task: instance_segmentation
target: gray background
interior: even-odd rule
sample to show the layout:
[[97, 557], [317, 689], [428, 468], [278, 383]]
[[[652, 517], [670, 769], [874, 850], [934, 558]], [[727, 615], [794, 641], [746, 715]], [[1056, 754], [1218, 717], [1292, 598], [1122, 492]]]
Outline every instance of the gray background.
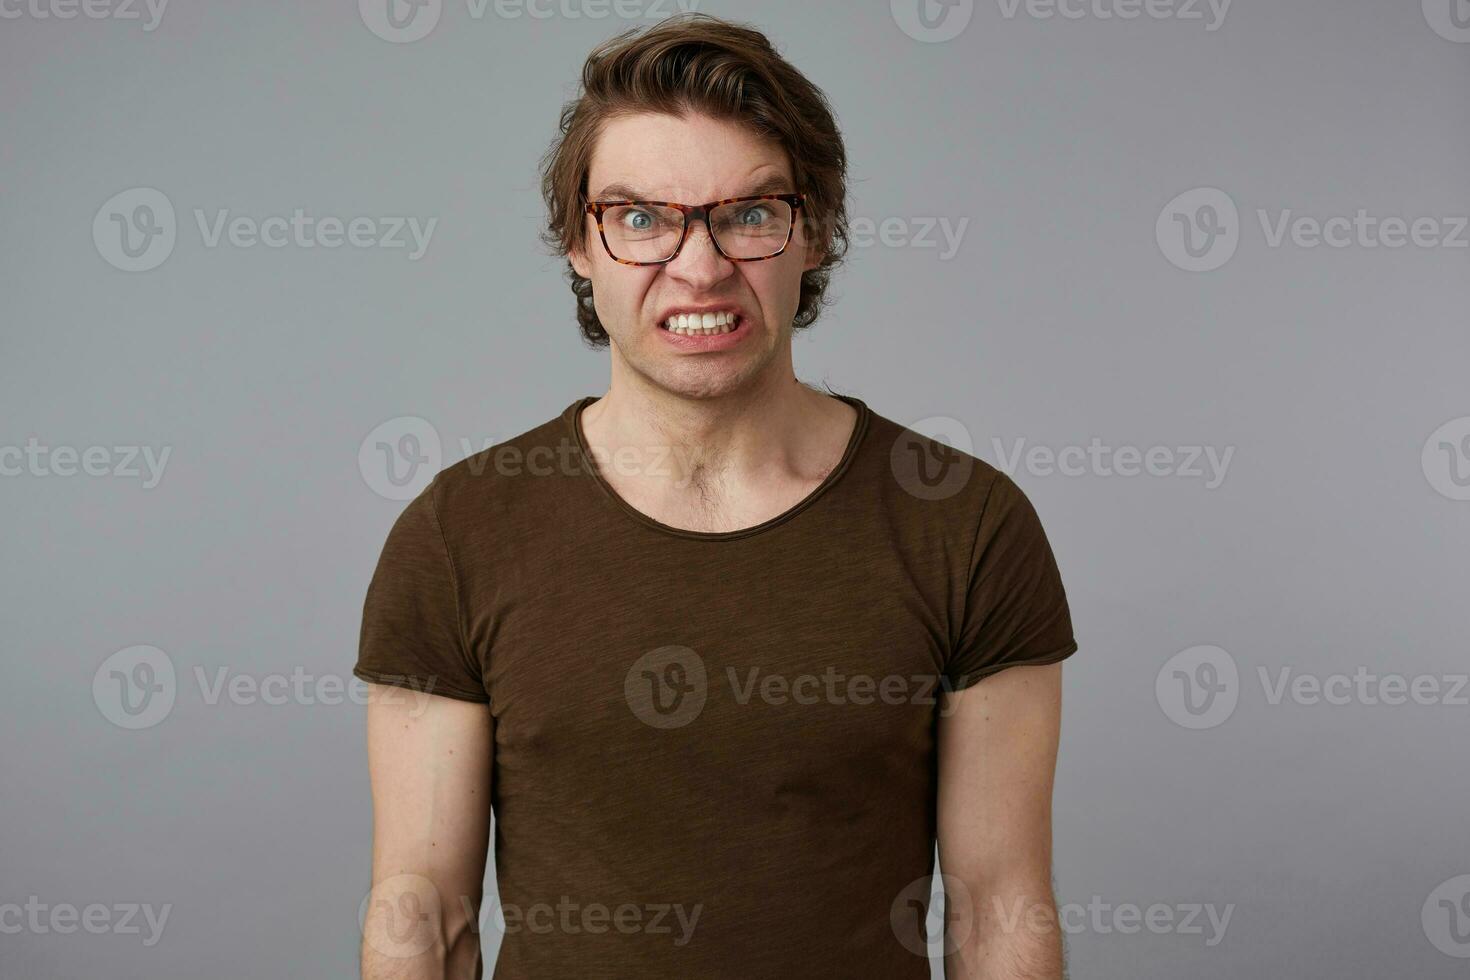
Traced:
[[[1470, 873], [1467, 708], [1462, 704], [1272, 701], [1258, 671], [1441, 678], [1465, 673], [1468, 503], [1431, 434], [1451, 419], [1452, 445], [1470, 422], [1467, 249], [1271, 246], [1256, 215], [1450, 217], [1470, 214], [1469, 45], [1433, 30], [1435, 0], [1237, 0], [1214, 31], [1205, 17], [1049, 18], [982, 0], [959, 36], [937, 44], [905, 33], [903, 2], [704, 3], [699, 9], [756, 23], [831, 97], [849, 145], [853, 216], [898, 229], [853, 249], [832, 310], [797, 343], [798, 374], [859, 396], [888, 418], [956, 433], [992, 464], [1012, 445], [1235, 448], [1225, 479], [1013, 470], [1043, 517], [1067, 582], [1082, 651], [1068, 662], [1055, 811], [1057, 900], [1074, 908], [1067, 943], [1074, 978], [1470, 977], [1470, 902], [1448, 919]], [[364, 590], [387, 529], [403, 505], [358, 454], [374, 427], [399, 436], [425, 419], [442, 441], [441, 465], [535, 425], [606, 384], [606, 356], [579, 345], [560, 263], [540, 250], [535, 166], [588, 49], [612, 33], [674, 11], [670, 0], [631, 20], [570, 0], [515, 18], [448, 0], [432, 33], [409, 44], [380, 39], [354, 4], [173, 2], [152, 31], [144, 18], [0, 18], [0, 421], [0, 445], [171, 448], [162, 480], [65, 473], [61, 463], [0, 477], [0, 624], [7, 680], [0, 687], [0, 904], [172, 906], [162, 936], [25, 928], [0, 933], [0, 974], [7, 978], [354, 976], [371, 825], [360, 704], [208, 697], [195, 676], [350, 678]], [[193, 212], [289, 216], [296, 207], [313, 216], [439, 219], [428, 249], [207, 246]], [[177, 242], [164, 262], [145, 272], [119, 270], [91, 231], [110, 198], [136, 188], [157, 188], [177, 210]], [[1219, 187], [1239, 209], [1233, 258], [1209, 273], [1178, 269], [1155, 223], [1176, 194]], [[163, 650], [177, 673], [172, 705], [158, 722], [129, 730], [92, 683], [111, 655], [140, 644]], [[1237, 669], [1232, 712], [1199, 728], [1182, 721], [1170, 657], [1217, 645]], [[1163, 905], [1177, 925], [1155, 934], [1086, 908]], [[916, 242], [926, 218], [968, 223], [956, 254]], [[1232, 913], [1218, 942], [1206, 917], [1178, 929], [1192, 904]]]

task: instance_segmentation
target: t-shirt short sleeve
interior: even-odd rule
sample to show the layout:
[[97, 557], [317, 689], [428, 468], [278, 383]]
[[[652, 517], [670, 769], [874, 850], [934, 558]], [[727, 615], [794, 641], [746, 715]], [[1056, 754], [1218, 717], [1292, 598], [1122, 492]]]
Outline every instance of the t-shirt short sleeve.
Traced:
[[434, 503], [432, 482], [400, 515], [389, 534], [367, 592], [361, 628], [358, 659], [352, 673], [363, 680], [476, 702], [489, 702], [477, 660], [470, 655], [464, 637], [455, 571]]
[[1005, 473], [997, 471], [982, 512], [970, 561], [966, 603], [958, 638], [946, 665], [945, 674], [950, 688], [960, 690], [1009, 666], [1050, 664], [1066, 658], [1077, 650], [1067, 600], [1056, 561], [1036, 511], [1019, 487]]

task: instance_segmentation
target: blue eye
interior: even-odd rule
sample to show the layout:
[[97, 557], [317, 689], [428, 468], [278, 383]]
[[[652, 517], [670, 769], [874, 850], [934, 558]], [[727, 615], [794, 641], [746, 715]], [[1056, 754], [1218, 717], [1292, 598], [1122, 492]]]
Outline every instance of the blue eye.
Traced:
[[[762, 223], [769, 217], [771, 213], [769, 209], [763, 206], [753, 206], [742, 211], [738, 218], [738, 223], [749, 226], [753, 226]], [[755, 216], [756, 221], [747, 221], [746, 219], [751, 215]]]

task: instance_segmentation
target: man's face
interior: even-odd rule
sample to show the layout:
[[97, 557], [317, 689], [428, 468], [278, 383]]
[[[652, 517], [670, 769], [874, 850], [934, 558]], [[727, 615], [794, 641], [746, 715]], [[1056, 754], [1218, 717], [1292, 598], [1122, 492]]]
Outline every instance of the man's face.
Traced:
[[[776, 373], [789, 374], [791, 322], [798, 308], [801, 273], [818, 265], [821, 253], [805, 244], [798, 211], [796, 230], [785, 252], [773, 259], [733, 263], [716, 250], [704, 222], [691, 220], [687, 238], [676, 259], [661, 266], [627, 266], [614, 261], [603, 247], [593, 217], [587, 214], [587, 245], [569, 256], [576, 271], [592, 281], [595, 310], [610, 338], [615, 372], [628, 369], [658, 388], [690, 397], [711, 398], [758, 385]], [[660, 113], [620, 117], [607, 123], [594, 150], [588, 178], [589, 200], [650, 200], [694, 204], [761, 193], [796, 193], [785, 151], [740, 125], [694, 114], [681, 118]], [[726, 310], [740, 315], [729, 333], [696, 335], [669, 330], [666, 318], [671, 313], [692, 308]]]

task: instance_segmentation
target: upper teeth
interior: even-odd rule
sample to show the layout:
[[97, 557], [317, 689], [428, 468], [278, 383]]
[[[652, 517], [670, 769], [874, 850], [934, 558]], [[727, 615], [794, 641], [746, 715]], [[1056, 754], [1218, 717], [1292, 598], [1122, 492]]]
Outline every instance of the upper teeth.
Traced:
[[676, 314], [665, 321], [665, 327], [672, 332], [691, 334], [721, 334], [730, 332], [735, 327], [738, 317], [732, 312], [707, 312], [702, 314]]

